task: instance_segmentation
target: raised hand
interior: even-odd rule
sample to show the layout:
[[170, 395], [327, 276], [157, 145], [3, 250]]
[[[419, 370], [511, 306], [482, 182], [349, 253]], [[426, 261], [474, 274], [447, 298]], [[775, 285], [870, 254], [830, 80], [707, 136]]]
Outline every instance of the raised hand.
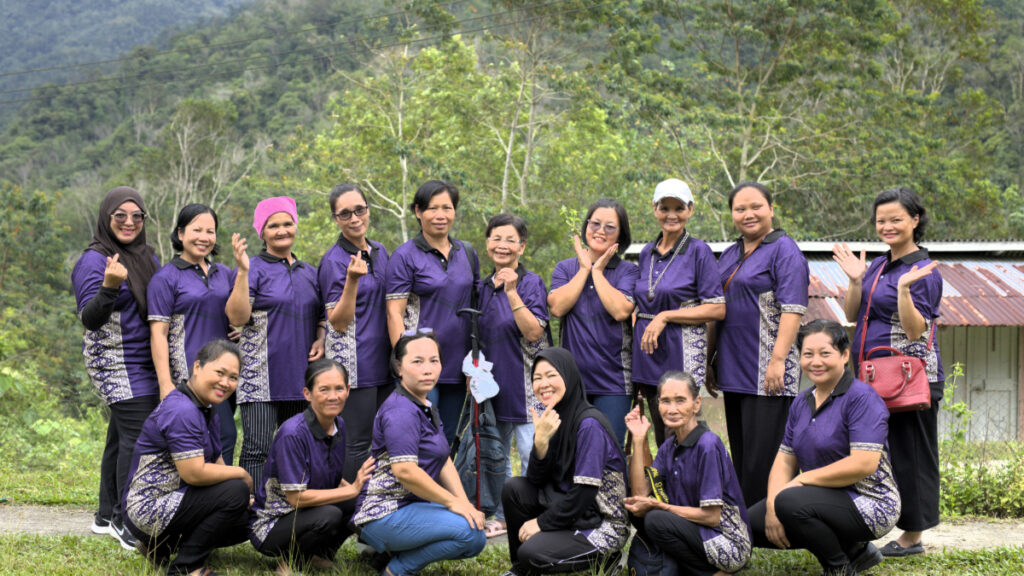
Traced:
[[648, 432], [650, 428], [650, 422], [641, 411], [641, 405], [639, 404], [625, 416], [625, 424], [634, 439], [642, 438], [646, 438]]
[[917, 281], [931, 274], [939, 262], [933, 261], [932, 262], [920, 269], [915, 265], [907, 272], [900, 276], [897, 286], [898, 290], [909, 289], [910, 286]]
[[249, 258], [246, 251], [247, 249], [247, 241], [238, 233], [234, 233], [232, 236], [232, 248], [237, 267], [239, 272], [248, 272], [249, 268]]
[[538, 415], [535, 409], [531, 408], [532, 415], [535, 429], [535, 442], [542, 441], [546, 444], [557, 431], [561, 422], [560, 417], [556, 410], [552, 406], [546, 408], [542, 414]]
[[368, 265], [362, 258], [362, 252], [360, 252], [351, 256], [349, 265], [347, 269], [346, 276], [350, 279], [357, 279], [367, 274], [368, 272]]
[[592, 269], [593, 263], [590, 257], [588, 249], [582, 242], [579, 235], [574, 235], [574, 248], [581, 268], [588, 270]]
[[511, 293], [516, 290], [518, 281], [518, 275], [515, 270], [508, 268], [503, 268], [495, 273], [493, 280], [495, 287], [503, 286], [505, 293]]
[[866, 252], [862, 250], [858, 258], [850, 249], [846, 243], [838, 244], [833, 245], [833, 260], [838, 263], [843, 271], [852, 281], [857, 282], [862, 280], [866, 271], [867, 266], [866, 261]]
[[593, 263], [593, 269], [599, 271], [603, 271], [612, 258], [617, 254], [619, 244], [617, 243], [611, 246], [599, 257], [597, 261]]
[[115, 256], [106, 258], [106, 264], [104, 274], [103, 286], [109, 288], [117, 288], [127, 279], [128, 273], [127, 269], [119, 261], [119, 254], [113, 254]]

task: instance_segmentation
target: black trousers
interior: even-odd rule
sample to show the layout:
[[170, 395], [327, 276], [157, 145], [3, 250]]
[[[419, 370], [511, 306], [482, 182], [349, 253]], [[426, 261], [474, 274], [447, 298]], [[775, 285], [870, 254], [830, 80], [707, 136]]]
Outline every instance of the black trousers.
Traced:
[[359, 469], [370, 455], [373, 425], [376, 414], [380, 406], [394, 390], [394, 384], [390, 383], [382, 386], [351, 389], [349, 396], [341, 415], [345, 423], [346, 435], [346, 448], [343, 478], [350, 483], [354, 480]]
[[[825, 570], [840, 568], [847, 564], [863, 547], [865, 542], [869, 542], [875, 538], [849, 496], [843, 489], [812, 486], [801, 486], [784, 490], [777, 495], [775, 501], [775, 513], [785, 530], [786, 537], [793, 548], [805, 548], [814, 555]], [[766, 504], [763, 499], [749, 509], [749, 517], [753, 534], [753, 546], [763, 548], [777, 548], [765, 535]]]
[[101, 466], [98, 515], [102, 518], [113, 520], [117, 524], [122, 523], [121, 497], [126, 486], [134, 446], [145, 421], [159, 402], [159, 395], [149, 395], [120, 401], [110, 405], [110, 417]]
[[638, 394], [642, 394], [647, 403], [649, 409], [650, 415], [651, 428], [654, 432], [657, 445], [659, 448], [668, 436], [664, 423], [660, 414], [658, 398], [658, 387], [641, 384], [634, 384]]
[[539, 501], [539, 490], [524, 477], [514, 477], [506, 481], [502, 493], [502, 500], [508, 531], [509, 554], [512, 565], [530, 574], [549, 574], [587, 570], [602, 561], [602, 552], [581, 535], [572, 530], [544, 531], [535, 535], [522, 544], [518, 538], [519, 529], [528, 521], [537, 518], [544, 510]]
[[724, 392], [724, 400], [731, 455], [745, 502], [748, 507], [766, 497], [768, 477], [783, 437], [789, 408], [793, 400], [791, 396], [762, 396]]
[[253, 480], [253, 487], [262, 486], [263, 470], [274, 435], [283, 422], [304, 410], [309, 403], [304, 400], [299, 401], [251, 402], [240, 404], [243, 433], [243, 442], [238, 464], [249, 473]]
[[333, 559], [344, 540], [353, 533], [348, 525], [354, 513], [355, 499], [345, 502], [295, 510], [277, 520], [258, 551], [268, 556], [283, 557], [291, 561], [298, 560], [304, 564], [308, 564], [314, 556], [327, 559]]
[[177, 555], [168, 567], [168, 576], [183, 575], [205, 566], [209, 555], [214, 549], [237, 544], [248, 540], [249, 500], [249, 488], [242, 480], [233, 479], [209, 486], [192, 486], [187, 489], [175, 515], [163, 532], [156, 537], [152, 537], [138, 529], [129, 521], [125, 524], [146, 548], [149, 559], [156, 564], [167, 564], [176, 549]]
[[646, 546], [653, 553], [669, 554], [676, 563], [680, 574], [687, 576], [714, 576], [719, 570], [708, 561], [698, 525], [666, 510], [652, 510], [643, 517], [630, 516], [630, 521], [637, 531], [630, 546]]
[[902, 510], [896, 526], [902, 530], [914, 532], [927, 530], [939, 524], [939, 508], [940, 486], [937, 420], [939, 401], [935, 400], [928, 410], [897, 413], [890, 414], [888, 438], [894, 476], [902, 501]]

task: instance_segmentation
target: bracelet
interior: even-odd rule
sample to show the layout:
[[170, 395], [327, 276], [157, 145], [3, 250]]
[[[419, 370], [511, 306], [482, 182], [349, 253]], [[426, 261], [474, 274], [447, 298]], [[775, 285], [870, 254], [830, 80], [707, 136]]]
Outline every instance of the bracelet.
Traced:
[[513, 313], [520, 309], [525, 308], [526, 308], [526, 305], [525, 304], [521, 304], [517, 306], [516, 306], [511, 309], [512, 314]]

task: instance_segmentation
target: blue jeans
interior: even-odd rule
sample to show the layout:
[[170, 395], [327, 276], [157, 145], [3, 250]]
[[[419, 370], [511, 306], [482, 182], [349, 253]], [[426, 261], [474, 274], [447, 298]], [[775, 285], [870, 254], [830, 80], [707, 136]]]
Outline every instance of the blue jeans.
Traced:
[[[513, 478], [510, 454], [513, 436], [515, 437], [516, 444], [521, 463], [521, 475], [525, 476], [534, 441], [534, 426], [532, 422], [528, 423], [504, 422], [499, 421], [497, 425], [503, 442], [506, 459], [506, 478]], [[504, 512], [500, 502], [495, 514], [495, 519], [502, 522], [506, 521]]]
[[588, 395], [588, 401], [600, 410], [609, 420], [617, 442], [620, 448], [624, 445], [626, 430], [624, 419], [631, 407], [631, 397], [627, 395]]
[[416, 502], [405, 506], [383, 518], [367, 523], [362, 527], [361, 538], [378, 552], [390, 552], [393, 556], [387, 568], [396, 576], [401, 576], [418, 573], [431, 563], [442, 560], [468, 558], [478, 555], [484, 548], [486, 540], [483, 530], [471, 528], [466, 519], [449, 511], [442, 505], [430, 502]]

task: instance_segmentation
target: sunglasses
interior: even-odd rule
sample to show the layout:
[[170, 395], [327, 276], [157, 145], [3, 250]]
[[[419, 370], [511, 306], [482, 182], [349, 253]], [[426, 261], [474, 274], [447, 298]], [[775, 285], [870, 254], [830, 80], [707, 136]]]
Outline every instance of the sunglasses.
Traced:
[[130, 216], [133, 224], [142, 224], [145, 220], [147, 216], [146, 212], [138, 211], [132, 212], [130, 215], [123, 211], [113, 212], [112, 217], [117, 224], [125, 224]]
[[352, 210], [345, 209], [333, 214], [334, 218], [340, 221], [349, 221], [353, 216], [360, 217], [364, 216], [368, 211], [368, 207], [365, 205], [361, 205]]
[[406, 330], [401, 333], [403, 337], [410, 337], [420, 335], [430, 335], [434, 333], [433, 329], [428, 327], [420, 328]]
[[603, 229], [604, 233], [609, 236], [615, 234], [618, 229], [618, 226], [608, 223], [602, 223], [592, 220], [586, 220], [587, 228], [592, 232], [597, 232]]

